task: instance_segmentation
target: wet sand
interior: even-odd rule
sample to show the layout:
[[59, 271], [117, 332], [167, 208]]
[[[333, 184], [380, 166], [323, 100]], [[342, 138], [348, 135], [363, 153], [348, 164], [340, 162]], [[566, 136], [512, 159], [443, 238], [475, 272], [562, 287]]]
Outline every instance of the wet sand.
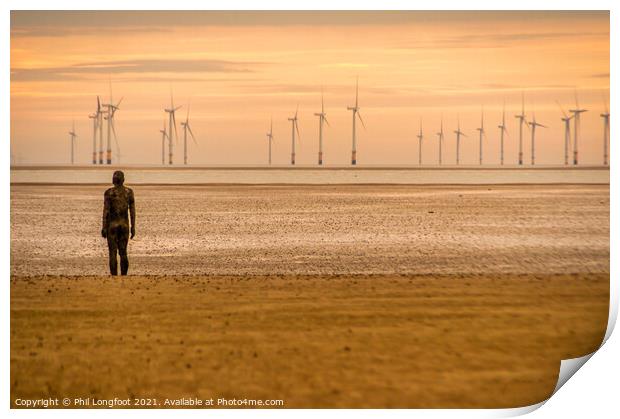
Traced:
[[282, 399], [287, 407], [518, 407], [547, 399], [556, 384], [560, 360], [585, 355], [599, 346], [607, 324], [609, 289], [609, 185], [460, 186], [219, 186], [135, 187], [138, 210], [138, 237], [130, 243], [131, 276], [122, 280], [106, 278], [106, 248], [99, 236], [102, 186], [11, 186], [11, 398], [66, 397], [154, 397], [160, 400], [183, 397]]
[[[609, 185], [439, 186], [182, 186], [135, 186], [137, 217], [137, 237], [130, 242], [131, 273], [144, 275], [215, 274], [345, 274], [586, 273], [609, 272]], [[100, 235], [104, 186], [15, 186], [11, 187], [11, 275], [107, 275], [107, 247]]]

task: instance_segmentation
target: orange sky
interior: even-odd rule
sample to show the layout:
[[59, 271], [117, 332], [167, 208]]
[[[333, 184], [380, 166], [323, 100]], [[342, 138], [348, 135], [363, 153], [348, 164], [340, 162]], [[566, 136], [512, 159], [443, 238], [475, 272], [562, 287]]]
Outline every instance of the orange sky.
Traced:
[[[537, 160], [542, 164], [563, 162], [563, 127], [556, 99], [567, 109], [574, 106], [574, 90], [577, 86], [581, 105], [591, 111], [582, 115], [580, 153], [583, 164], [599, 164], [602, 159], [602, 112], [609, 95], [609, 14], [605, 12], [11, 12], [11, 152], [18, 164], [67, 163], [72, 118], [78, 134], [77, 163], [90, 163], [92, 148], [92, 125], [87, 115], [95, 110], [96, 94], [107, 100], [109, 78], [112, 82], [114, 98], [125, 97], [115, 119], [123, 163], [156, 164], [161, 161], [160, 134], [172, 86], [177, 105], [183, 105], [177, 120], [184, 119], [187, 103], [191, 99], [190, 122], [200, 144], [190, 144], [190, 164], [265, 164], [269, 118], [274, 117], [273, 163], [287, 164], [291, 145], [289, 118], [299, 103], [298, 164], [315, 164], [318, 147], [318, 118], [312, 114], [320, 111], [320, 91], [324, 87], [326, 112], [331, 126], [326, 128], [324, 139], [325, 164], [349, 164], [351, 144], [351, 113], [345, 109], [354, 103], [355, 77], [359, 75], [361, 113], [368, 129], [358, 131], [358, 159], [360, 164], [417, 164], [417, 135], [421, 117], [426, 138], [423, 153], [425, 163], [436, 163], [439, 121], [443, 112], [445, 132], [444, 163], [454, 162], [454, 133], [458, 116], [467, 138], [462, 141], [462, 163], [477, 164], [480, 111], [484, 105], [486, 129], [485, 148], [486, 162], [498, 163], [499, 124], [504, 100], [507, 112], [506, 162], [516, 161], [518, 128], [514, 114], [520, 110], [521, 92], [525, 92], [527, 114], [550, 128], [537, 130]], [[529, 134], [524, 149], [529, 162]], [[182, 146], [179, 142], [176, 161], [180, 161]]]

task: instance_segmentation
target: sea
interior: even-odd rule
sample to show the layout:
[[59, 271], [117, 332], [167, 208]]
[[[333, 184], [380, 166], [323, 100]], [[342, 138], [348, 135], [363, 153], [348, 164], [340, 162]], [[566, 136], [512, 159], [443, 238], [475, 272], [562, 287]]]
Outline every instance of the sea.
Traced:
[[314, 166], [263, 166], [243, 167], [155, 166], [103, 165], [81, 166], [12, 166], [10, 176], [11, 184], [110, 184], [113, 171], [123, 170], [127, 184], [144, 185], [181, 184], [185, 185], [216, 184], [306, 184], [313, 185], [334, 184], [403, 184], [426, 185], [508, 184], [609, 184], [610, 172], [608, 167], [552, 166], [505, 166], [491, 167], [469, 166], [398, 167], [372, 166], [343, 167], [331, 166], [320, 167]]

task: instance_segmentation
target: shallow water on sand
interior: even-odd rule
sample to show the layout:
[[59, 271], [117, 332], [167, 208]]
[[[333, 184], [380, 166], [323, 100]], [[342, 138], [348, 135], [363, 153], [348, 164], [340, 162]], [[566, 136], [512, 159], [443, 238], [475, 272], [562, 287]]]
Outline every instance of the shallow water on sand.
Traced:
[[[356, 185], [286, 186], [267, 185], [157, 186], [131, 185], [135, 191], [137, 212], [137, 236], [129, 244], [130, 274], [353, 274], [578, 273], [609, 273], [609, 185], [523, 185], [471, 186]], [[104, 275], [107, 270], [107, 247], [100, 235], [104, 185], [13, 185], [11, 189], [11, 274], [16, 275]]]

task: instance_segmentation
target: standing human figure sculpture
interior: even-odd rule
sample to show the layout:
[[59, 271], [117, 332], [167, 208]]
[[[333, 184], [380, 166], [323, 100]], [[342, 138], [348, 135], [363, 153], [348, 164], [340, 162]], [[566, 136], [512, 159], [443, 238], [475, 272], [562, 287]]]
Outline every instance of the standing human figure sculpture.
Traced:
[[105, 191], [104, 198], [102, 237], [106, 238], [109, 251], [109, 266], [111, 275], [118, 276], [118, 271], [117, 252], [120, 257], [121, 265], [121, 275], [127, 275], [129, 265], [127, 253], [127, 246], [129, 238], [133, 239], [135, 235], [135, 205], [133, 190], [124, 186], [124, 173], [121, 171], [115, 171], [113, 175], [113, 182], [114, 186]]

